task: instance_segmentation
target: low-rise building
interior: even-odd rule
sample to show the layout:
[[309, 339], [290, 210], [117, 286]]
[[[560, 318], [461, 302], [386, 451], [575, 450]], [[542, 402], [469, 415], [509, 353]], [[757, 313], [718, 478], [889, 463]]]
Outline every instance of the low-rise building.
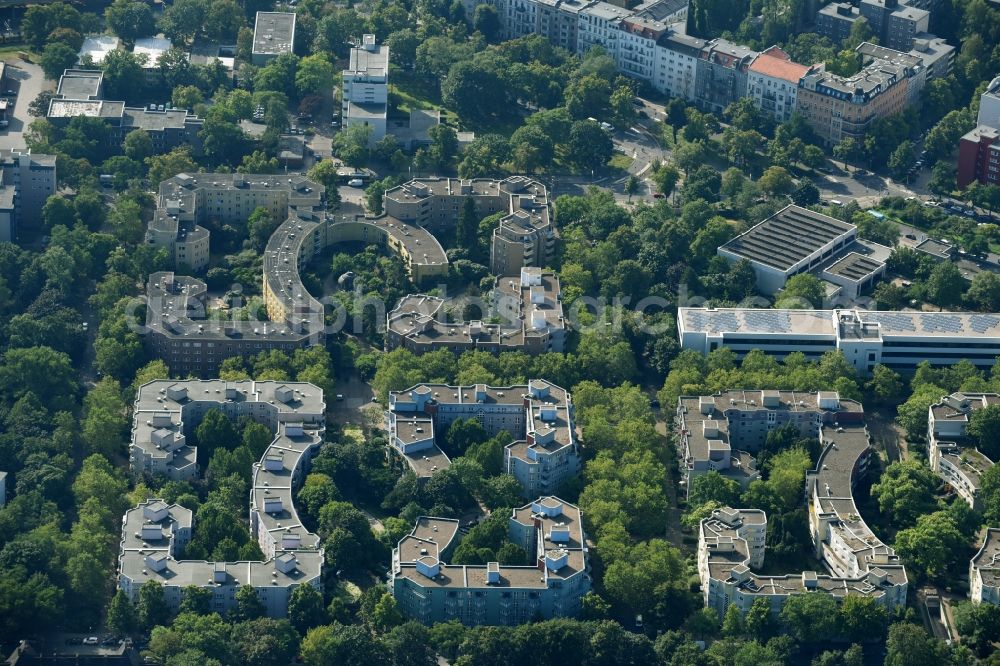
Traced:
[[817, 360], [827, 351], [839, 350], [860, 375], [867, 377], [878, 363], [900, 372], [912, 372], [925, 360], [935, 367], [951, 366], [964, 358], [983, 370], [991, 368], [1000, 354], [1000, 313], [920, 312], [871, 311], [848, 309], [820, 310], [789, 310], [733, 308], [694, 308], [680, 307], [677, 322], [681, 347], [707, 354], [720, 347], [730, 347], [740, 359], [752, 349], [758, 349], [768, 355], [781, 359], [794, 352], [801, 352], [810, 360]]
[[563, 481], [579, 473], [580, 463], [575, 433], [573, 402], [569, 392], [547, 381], [536, 379], [523, 386], [493, 387], [482, 384], [467, 386], [420, 384], [406, 391], [390, 393], [386, 420], [392, 448], [404, 458], [419, 476], [429, 476], [451, 463], [436, 444], [455, 420], [476, 419], [490, 437], [507, 431], [515, 440], [505, 448], [504, 469], [519, 481], [526, 497], [555, 492]]
[[579, 508], [554, 496], [544, 496], [513, 511], [508, 524], [508, 539], [526, 549], [531, 566], [502, 565], [494, 561], [483, 565], [449, 565], [445, 561], [458, 535], [457, 522], [446, 519], [424, 517], [419, 519], [413, 531], [394, 548], [388, 587], [403, 614], [425, 624], [457, 620], [468, 626], [524, 624], [538, 618], [573, 617], [579, 614], [582, 598], [591, 588], [586, 537]]
[[255, 66], [264, 66], [271, 60], [283, 54], [293, 53], [295, 35], [296, 17], [294, 13], [258, 11], [255, 18], [251, 63]]
[[560, 285], [556, 274], [529, 267], [521, 269], [519, 277], [499, 277], [492, 293], [489, 312], [482, 312], [483, 319], [468, 321], [449, 321], [441, 298], [418, 294], [405, 296], [387, 316], [386, 349], [405, 348], [418, 354], [441, 349], [453, 351], [480, 350], [496, 354], [505, 351], [523, 351], [529, 354], [565, 351], [566, 324], [562, 309]]
[[377, 44], [373, 34], [365, 34], [362, 39], [361, 43], [351, 48], [350, 53], [349, 67], [342, 72], [342, 115], [344, 129], [354, 126], [362, 126], [371, 128], [369, 142], [373, 144], [385, 136], [387, 128], [388, 104], [389, 46]]
[[99, 66], [103, 64], [104, 59], [107, 54], [118, 49], [122, 41], [116, 36], [101, 34], [103, 35], [90, 35], [85, 38], [78, 53], [78, 63], [88, 66]]
[[944, 397], [940, 401], [930, 406], [928, 412], [928, 455], [931, 468], [973, 509], [982, 511], [983, 507], [979, 493], [982, 476], [995, 464], [988, 457], [978, 450], [968, 434], [968, 425], [973, 413], [978, 409], [1000, 404], [1000, 395], [992, 393], [955, 393]]
[[163, 75], [159, 62], [160, 58], [173, 48], [171, 40], [160, 37], [143, 37], [135, 40], [132, 51], [134, 55], [144, 58], [142, 65], [147, 84], [154, 85], [160, 82]]
[[[245, 416], [272, 429], [274, 439], [254, 466], [250, 502], [250, 531], [264, 555], [265, 561], [213, 562], [183, 559], [183, 548], [192, 539], [193, 512], [182, 506], [153, 498], [124, 513], [118, 567], [118, 586], [136, 603], [143, 583], [152, 580], [162, 583], [166, 605], [174, 611], [180, 606], [186, 586], [212, 590], [212, 610], [223, 614], [236, 608], [236, 590], [241, 586], [252, 586], [269, 617], [286, 617], [291, 594], [298, 585], [312, 585], [321, 591], [324, 556], [318, 537], [304, 527], [293, 504], [294, 492], [306, 476], [312, 459], [324, 441], [325, 413], [322, 390], [312, 384], [271, 382], [181, 381], [159, 380], [142, 385], [137, 396], [132, 448], [133, 472], [151, 471], [144, 464], [159, 465], [169, 478], [190, 480], [189, 471], [196, 471], [196, 451], [183, 440], [211, 408], [220, 410], [232, 421]], [[179, 439], [180, 447], [168, 452], [160, 444], [176, 445]], [[187, 449], [191, 456], [176, 455]]]
[[201, 143], [198, 134], [203, 126], [203, 120], [184, 109], [167, 109], [165, 105], [151, 104], [147, 107], [129, 107], [122, 101], [104, 99], [103, 72], [96, 70], [66, 70], [60, 79], [55, 96], [51, 99], [46, 118], [56, 127], [65, 127], [76, 117], [88, 117], [102, 119], [109, 126], [108, 145], [119, 148], [129, 132], [142, 129], [148, 133], [156, 153], [168, 152], [174, 148], [183, 145], [190, 145], [196, 150], [200, 150]]
[[838, 288], [833, 294], [852, 301], [885, 274], [886, 262], [892, 249], [870, 242], [857, 240], [857, 226], [796, 205], [788, 205], [767, 219], [719, 247], [718, 254], [731, 262], [748, 260], [756, 275], [756, 287], [762, 294], [771, 295], [778, 293], [789, 278], [799, 273], [812, 272]]
[[1000, 604], [1000, 528], [987, 528], [983, 543], [979, 551], [970, 561], [970, 589], [969, 596], [973, 603], [981, 603]]

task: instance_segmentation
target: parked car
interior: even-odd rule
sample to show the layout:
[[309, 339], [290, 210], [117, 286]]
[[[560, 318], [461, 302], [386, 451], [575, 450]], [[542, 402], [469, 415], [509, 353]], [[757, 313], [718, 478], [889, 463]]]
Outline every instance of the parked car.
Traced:
[[661, 199], [666, 198], [664, 194], [660, 192], [654, 192], [652, 196], [656, 199]]
[[348, 186], [353, 187], [359, 188], [364, 186], [364, 181], [360, 178], [354, 178], [348, 181]]
[[84, 638], [83, 643], [85, 645], [97, 645], [100, 643], [100, 639], [95, 636]]

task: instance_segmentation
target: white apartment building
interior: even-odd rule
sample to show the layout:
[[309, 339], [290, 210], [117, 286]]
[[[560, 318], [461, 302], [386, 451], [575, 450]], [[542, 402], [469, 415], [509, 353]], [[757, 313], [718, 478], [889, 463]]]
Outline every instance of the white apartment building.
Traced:
[[[179, 559], [194, 530], [192, 511], [153, 498], [124, 513], [118, 565], [118, 586], [135, 602], [144, 583], [153, 579], [163, 585], [165, 601], [173, 611], [180, 606], [184, 588], [192, 585], [212, 591], [212, 610], [223, 614], [236, 607], [236, 590], [241, 586], [252, 585], [270, 617], [286, 617], [291, 593], [297, 586], [307, 584], [321, 590], [324, 555], [317, 536], [305, 529], [294, 506], [294, 493], [307, 475], [311, 461], [324, 442], [325, 406], [320, 388], [305, 383], [200, 381], [172, 382], [168, 380], [151, 382], [140, 388], [135, 421], [149, 427], [160, 425], [166, 430], [164, 437], [184, 437], [179, 419], [174, 429], [153, 421], [159, 416], [165, 422], [179, 408], [191, 428], [212, 408], [219, 408], [231, 420], [246, 416], [271, 428], [276, 436], [254, 467], [250, 503], [250, 531], [263, 553], [265, 561], [215, 562]], [[151, 414], [140, 409], [139, 402], [144, 398], [159, 405]], [[191, 465], [184, 464], [184, 471], [194, 465], [196, 450], [181, 444], [190, 451]], [[189, 478], [168, 474], [169, 478]]]
[[525, 385], [493, 387], [482, 384], [467, 386], [419, 384], [406, 391], [390, 393], [386, 420], [393, 449], [403, 457], [419, 476], [429, 476], [450, 462], [436, 444], [456, 419], [475, 419], [491, 437], [504, 431], [516, 439], [505, 447], [504, 462], [505, 472], [514, 476], [521, 485], [526, 497], [555, 492], [563, 481], [579, 473], [580, 462], [575, 434], [573, 402], [569, 392], [545, 380], [535, 379]]
[[574, 617], [580, 613], [580, 600], [591, 588], [586, 540], [579, 508], [554, 496], [544, 496], [524, 506], [513, 510], [508, 525], [508, 539], [527, 551], [531, 566], [515, 566], [489, 562], [484, 565], [450, 565], [445, 563], [457, 542], [458, 524], [455, 520], [429, 517], [419, 517], [412, 533], [400, 540], [393, 552], [388, 587], [403, 614], [427, 625], [456, 619], [468, 626], [524, 624], [537, 618]]
[[955, 393], [944, 397], [940, 401], [930, 406], [928, 412], [928, 453], [930, 466], [971, 508], [981, 511], [983, 507], [979, 493], [982, 477], [995, 463], [977, 449], [974, 442], [969, 441], [967, 430], [970, 419], [975, 410], [994, 405], [1000, 405], [1000, 395], [991, 393]]
[[651, 83], [658, 90], [670, 96], [691, 101], [695, 100], [695, 86], [698, 64], [701, 54], [707, 43], [703, 40], [669, 29], [658, 41], [654, 53], [654, 71]]
[[577, 52], [583, 54], [595, 46], [603, 47], [617, 62], [618, 46], [618, 41], [621, 35], [619, 28], [620, 21], [633, 13], [628, 10], [602, 1], [598, 1], [580, 11], [577, 35]]
[[970, 582], [970, 599], [975, 603], [981, 603], [1000, 604], [1000, 528], [988, 528], [982, 546], [975, 556], [971, 559], [969, 576]]
[[620, 21], [615, 57], [618, 69], [631, 77], [648, 81], [654, 81], [657, 58], [656, 54], [657, 42], [669, 29], [665, 23], [637, 15], [633, 15]]
[[990, 83], [987, 88], [980, 97], [980, 102], [977, 125], [1000, 129], [1000, 77], [996, 77]]
[[796, 594], [825, 593], [839, 602], [848, 595], [870, 596], [888, 609], [905, 603], [907, 582], [903, 568], [898, 565], [874, 567], [858, 576], [845, 577], [809, 571], [782, 575], [763, 576], [752, 571], [763, 566], [767, 520], [764, 511], [752, 509], [734, 509], [726, 507], [714, 511], [711, 517], [702, 521], [699, 529], [698, 570], [705, 605], [723, 616], [730, 605], [736, 605], [744, 615], [758, 597], [767, 599], [774, 614], [778, 613], [787, 599]]
[[912, 371], [925, 360], [937, 367], [950, 366], [965, 358], [980, 368], [989, 369], [1000, 354], [1000, 314], [943, 312], [898, 312], [845, 309], [825, 310], [794, 310], [727, 308], [696, 308], [680, 307], [678, 311], [678, 334], [682, 349], [696, 349], [704, 355], [722, 346], [731, 348], [740, 359], [753, 348], [780, 359], [793, 352], [803, 352], [808, 360], [817, 360], [827, 351], [840, 350], [859, 374], [866, 376], [880, 363], [900, 372]]
[[325, 407], [322, 390], [309, 383], [268, 381], [258, 382], [249, 380], [234, 382], [214, 380], [155, 380], [140, 387], [135, 400], [130, 455], [130, 465], [133, 475], [163, 475], [172, 480], [192, 480], [198, 477], [197, 448], [186, 440], [209, 410], [217, 409], [233, 420], [246, 416], [277, 431], [279, 424], [325, 424]]
[[371, 127], [370, 143], [375, 143], [386, 135], [387, 125], [389, 54], [389, 46], [377, 44], [373, 34], [364, 34], [360, 44], [351, 48], [349, 68], [342, 71], [342, 110], [343, 125], [345, 129], [357, 125]]

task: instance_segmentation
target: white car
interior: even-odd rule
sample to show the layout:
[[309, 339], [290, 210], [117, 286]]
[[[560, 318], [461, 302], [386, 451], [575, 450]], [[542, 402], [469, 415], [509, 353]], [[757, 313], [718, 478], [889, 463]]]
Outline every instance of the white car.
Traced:
[[100, 641], [98, 637], [92, 637], [88, 637], [83, 640], [83, 645], [98, 645]]
[[362, 179], [358, 178], [355, 178], [348, 181], [348, 186], [353, 187], [363, 187], [364, 183]]

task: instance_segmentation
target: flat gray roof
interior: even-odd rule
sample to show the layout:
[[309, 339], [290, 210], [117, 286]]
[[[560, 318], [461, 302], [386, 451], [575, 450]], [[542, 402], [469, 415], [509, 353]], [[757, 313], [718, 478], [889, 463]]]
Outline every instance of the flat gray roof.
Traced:
[[253, 54], [276, 55], [292, 52], [294, 39], [296, 17], [295, 13], [273, 12], [257, 12], [256, 16], [254, 33]]
[[719, 250], [785, 271], [790, 269], [828, 244], [855, 231], [856, 226], [795, 205], [789, 205], [754, 227], [721, 246]]
[[99, 96], [101, 84], [103, 79], [103, 72], [96, 70], [85, 70], [67, 69], [59, 80], [56, 94], [66, 99], [79, 100], [95, 99]]

